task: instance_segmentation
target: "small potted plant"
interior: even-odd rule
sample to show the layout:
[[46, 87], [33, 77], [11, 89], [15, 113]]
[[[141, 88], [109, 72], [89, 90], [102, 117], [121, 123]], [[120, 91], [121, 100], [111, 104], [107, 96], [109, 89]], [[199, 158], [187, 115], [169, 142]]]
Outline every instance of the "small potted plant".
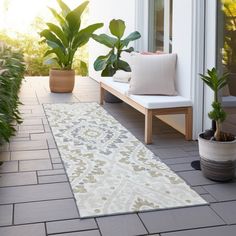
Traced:
[[[135, 49], [132, 47], [128, 47], [129, 43], [138, 39], [141, 37], [140, 33], [136, 31], [129, 34], [126, 38], [122, 39], [124, 35], [126, 27], [125, 22], [120, 19], [114, 19], [110, 21], [109, 27], [111, 36], [104, 34], [97, 35], [93, 34], [92, 38], [98, 42], [110, 48], [109, 54], [100, 56], [95, 60], [94, 65], [94, 69], [97, 71], [102, 71], [101, 76], [106, 77], [110, 77], [114, 75], [118, 70], [122, 70], [127, 72], [131, 71], [130, 65], [125, 61], [121, 59], [121, 54], [124, 52], [131, 53]], [[105, 94], [105, 101], [110, 102], [115, 102], [120, 101], [119, 99], [107, 92]]]
[[89, 40], [94, 32], [95, 31], [104, 25], [101, 23], [90, 25], [83, 29], [80, 29], [81, 25], [81, 17], [89, 2], [88, 0], [84, 2], [73, 10], [72, 10], [61, 0], [57, 0], [57, 1], [62, 11], [59, 14], [55, 9], [49, 8], [58, 24], [51, 23], [47, 23], [48, 28], [39, 33], [43, 40], [40, 42], [46, 42], [50, 49], [45, 53], [45, 63], [53, 66], [54, 68], [50, 70], [50, 76], [49, 83], [51, 92], [56, 92], [61, 93], [72, 92], [74, 86], [75, 72], [72, 68], [73, 60], [77, 49], [85, 45]]
[[209, 112], [209, 118], [215, 122], [216, 126], [216, 131], [206, 131], [200, 134], [198, 139], [199, 145], [199, 150], [201, 161], [201, 169], [204, 175], [208, 178], [212, 180], [219, 181], [228, 181], [233, 179], [235, 174], [236, 147], [236, 140], [234, 135], [222, 132], [222, 124], [226, 118], [226, 113], [223, 109], [218, 97], [219, 90], [226, 86], [228, 81], [228, 74], [224, 74], [223, 76], [219, 76], [219, 75], [214, 67], [212, 70], [208, 70], [207, 75], [200, 74], [200, 78], [202, 79], [204, 83], [212, 89], [214, 93], [214, 100], [212, 104], [212, 111]]

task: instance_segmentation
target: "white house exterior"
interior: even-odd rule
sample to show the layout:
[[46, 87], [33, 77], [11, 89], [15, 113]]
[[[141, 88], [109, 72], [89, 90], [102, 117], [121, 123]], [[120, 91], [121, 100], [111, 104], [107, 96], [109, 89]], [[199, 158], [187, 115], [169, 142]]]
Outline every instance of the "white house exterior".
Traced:
[[[199, 73], [203, 73], [209, 68], [216, 66], [217, 44], [217, 0], [158, 0], [131, 0], [127, 1], [123, 0], [90, 0], [90, 9], [91, 19], [100, 22], [105, 22], [105, 25], [101, 32], [106, 32], [108, 28], [108, 24], [111, 19], [116, 18], [122, 19], [126, 22], [127, 30], [127, 34], [137, 29], [143, 37], [135, 43], [135, 49], [139, 51], [147, 51], [151, 49], [153, 45], [152, 38], [155, 33], [150, 27], [153, 23], [153, 16], [157, 2], [164, 6], [163, 15], [163, 51], [169, 51], [172, 46], [172, 52], [177, 53], [178, 57], [177, 73], [178, 85], [177, 89], [180, 94], [191, 99], [193, 103], [193, 138], [196, 139], [199, 132], [211, 126], [211, 123], [207, 115], [210, 109], [212, 93], [208, 88], [205, 88], [199, 78]], [[94, 71], [93, 67], [93, 63], [96, 57], [104, 53], [106, 48], [95, 42], [90, 41], [90, 64], [89, 73], [92, 78], [98, 78], [100, 74]], [[184, 134], [184, 119], [180, 116], [166, 116], [160, 118]], [[170, 37], [172, 42], [170, 47]], [[170, 34], [170, 26], [172, 30]]]

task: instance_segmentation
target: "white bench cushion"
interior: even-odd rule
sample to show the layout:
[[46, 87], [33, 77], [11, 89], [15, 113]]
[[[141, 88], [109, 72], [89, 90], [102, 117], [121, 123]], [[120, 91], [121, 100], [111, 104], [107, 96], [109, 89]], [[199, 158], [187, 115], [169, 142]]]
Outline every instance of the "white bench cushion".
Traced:
[[101, 78], [101, 82], [112, 88], [122, 94], [128, 97], [139, 104], [148, 109], [172, 108], [179, 107], [185, 107], [192, 106], [192, 102], [188, 99], [181, 96], [166, 96], [138, 95], [127, 95], [128, 93], [129, 88], [129, 84], [124, 83], [114, 82], [111, 77], [104, 77], [106, 78]]

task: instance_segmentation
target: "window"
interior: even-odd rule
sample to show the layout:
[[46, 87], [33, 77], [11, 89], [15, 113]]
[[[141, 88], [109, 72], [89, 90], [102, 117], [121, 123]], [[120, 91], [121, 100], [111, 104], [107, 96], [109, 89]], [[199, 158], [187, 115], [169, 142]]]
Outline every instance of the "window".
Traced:
[[159, 51], [171, 52], [172, 50], [172, 18], [173, 0], [149, 0], [149, 51], [150, 51], [154, 52], [158, 50]]

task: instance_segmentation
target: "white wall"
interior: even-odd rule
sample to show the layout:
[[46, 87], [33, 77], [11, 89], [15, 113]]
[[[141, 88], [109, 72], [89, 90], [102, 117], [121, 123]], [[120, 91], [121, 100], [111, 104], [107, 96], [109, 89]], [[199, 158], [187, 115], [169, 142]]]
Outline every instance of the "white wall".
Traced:
[[[192, 99], [191, 93], [192, 79], [192, 35], [192, 21], [193, 17], [192, 10], [192, 1], [188, 0], [173, 0], [173, 40], [172, 42], [173, 52], [177, 53], [178, 57], [177, 69], [177, 73], [176, 78], [177, 82], [176, 87], [179, 94], [185, 97]], [[173, 115], [169, 116], [165, 116], [159, 117], [164, 121], [182, 133], [185, 133], [185, 124], [183, 115]]]
[[[125, 21], [126, 25], [126, 30], [125, 35], [135, 31], [135, 0], [97, 0], [90, 0], [90, 4], [89, 6], [91, 23], [102, 22], [104, 23], [104, 27], [95, 33], [104, 33], [109, 34], [109, 24], [110, 20], [115, 19], [121, 19]], [[97, 57], [101, 55], [105, 55], [109, 49], [96, 42], [91, 39], [89, 43], [89, 76], [97, 80], [102, 72], [96, 72], [93, 68], [93, 64]]]

